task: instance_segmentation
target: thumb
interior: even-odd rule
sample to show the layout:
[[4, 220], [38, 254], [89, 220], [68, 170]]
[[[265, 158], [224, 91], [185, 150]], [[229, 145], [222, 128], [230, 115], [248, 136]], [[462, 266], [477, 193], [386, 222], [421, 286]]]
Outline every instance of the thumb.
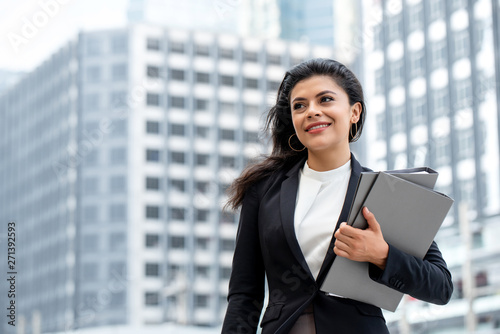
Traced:
[[366, 207], [364, 207], [363, 210], [363, 214], [365, 218], [367, 221], [369, 227], [367, 228], [371, 228], [373, 230], [380, 230], [380, 226], [377, 221], [373, 213], [369, 211], [370, 210]]

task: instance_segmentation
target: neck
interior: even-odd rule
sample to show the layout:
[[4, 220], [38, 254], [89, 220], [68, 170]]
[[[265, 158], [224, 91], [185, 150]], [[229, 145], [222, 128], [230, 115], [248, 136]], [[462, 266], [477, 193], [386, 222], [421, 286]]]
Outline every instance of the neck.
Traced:
[[307, 162], [310, 168], [316, 171], [326, 171], [335, 169], [343, 165], [349, 161], [351, 157], [349, 146], [348, 145], [341, 150], [329, 151], [308, 151], [308, 157]]

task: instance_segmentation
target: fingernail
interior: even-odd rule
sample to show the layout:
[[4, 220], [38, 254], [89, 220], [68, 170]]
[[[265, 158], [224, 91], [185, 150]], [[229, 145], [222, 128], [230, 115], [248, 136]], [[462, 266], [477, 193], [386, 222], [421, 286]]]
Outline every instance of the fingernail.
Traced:
[[366, 207], [365, 206], [367, 213], [370, 213], [369, 209]]

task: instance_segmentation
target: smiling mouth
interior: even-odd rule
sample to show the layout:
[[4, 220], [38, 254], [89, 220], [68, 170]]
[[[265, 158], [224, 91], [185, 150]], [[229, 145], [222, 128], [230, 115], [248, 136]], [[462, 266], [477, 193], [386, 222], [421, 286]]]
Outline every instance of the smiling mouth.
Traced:
[[322, 125], [318, 125], [310, 128], [305, 131], [308, 132], [312, 130], [320, 129], [321, 128], [325, 128], [330, 126], [330, 124], [320, 124]]

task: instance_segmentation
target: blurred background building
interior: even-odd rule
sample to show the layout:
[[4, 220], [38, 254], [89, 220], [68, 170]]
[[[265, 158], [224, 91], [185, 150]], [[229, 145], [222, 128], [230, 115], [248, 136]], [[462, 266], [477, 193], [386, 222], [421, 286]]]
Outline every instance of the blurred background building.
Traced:
[[[499, 123], [500, 97], [498, 83], [500, 78], [499, 39], [499, 9], [497, 0], [464, 1], [423, 0], [419, 1], [371, 1], [371, 15], [366, 22], [375, 22], [372, 29], [373, 41], [366, 58], [367, 74], [371, 79], [364, 84], [369, 90], [369, 119], [370, 146], [368, 150], [370, 165], [379, 170], [404, 168], [425, 165], [433, 167], [440, 173], [436, 189], [455, 198], [455, 204], [439, 232], [437, 240], [452, 271], [455, 288], [454, 298], [447, 307], [434, 309], [427, 304], [410, 300], [394, 314], [386, 315], [391, 323], [391, 333], [440, 333], [447, 329], [456, 334], [473, 325], [464, 320], [470, 304], [475, 314], [475, 329], [500, 327], [500, 249], [494, 236], [500, 234]], [[471, 234], [471, 253], [461, 234], [460, 222], [468, 221], [467, 232]], [[465, 288], [470, 280], [477, 288], [469, 293]], [[401, 325], [402, 312], [406, 312], [407, 327]], [[468, 258], [473, 258], [472, 269], [464, 266]], [[461, 213], [459, 209], [464, 203], [468, 209]]]
[[261, 131], [263, 112], [274, 102], [277, 89], [286, 69], [308, 58], [334, 56], [332, 48], [275, 40], [271, 41], [137, 24], [124, 29], [83, 33], [0, 97], [3, 160], [0, 165], [3, 186], [0, 195], [1, 219], [17, 221], [18, 249], [18, 316], [23, 319], [27, 333], [33, 333], [38, 322], [42, 332], [117, 324], [144, 325], [171, 322], [188, 325], [217, 326], [223, 317], [238, 217], [222, 211], [226, 199], [224, 191], [249, 160], [267, 151], [268, 143]]
[[[285, 70], [297, 63], [311, 57], [333, 57], [348, 65], [363, 82], [368, 109], [365, 133], [352, 148], [358, 159], [371, 168], [381, 170], [427, 165], [440, 172], [437, 188], [457, 201], [436, 238], [453, 274], [455, 293], [449, 305], [441, 307], [406, 298], [395, 313], [385, 313], [392, 333], [489, 333], [500, 331], [500, 248], [495, 238], [500, 234], [500, 110], [500, 13], [498, 0], [380, 0], [346, 1], [218, 0], [210, 1], [128, 0], [127, 7], [128, 26], [121, 28], [82, 32], [28, 74], [8, 70], [0, 72], [0, 184], [0, 219], [18, 222], [18, 328], [1, 323], [2, 333], [63, 332], [85, 327], [88, 334], [140, 328], [170, 332], [197, 332], [194, 326], [218, 333], [224, 310], [238, 215], [222, 212], [226, 188], [248, 161], [269, 150], [267, 136], [259, 131]], [[3, 292], [7, 282], [1, 280], [0, 288]]]

